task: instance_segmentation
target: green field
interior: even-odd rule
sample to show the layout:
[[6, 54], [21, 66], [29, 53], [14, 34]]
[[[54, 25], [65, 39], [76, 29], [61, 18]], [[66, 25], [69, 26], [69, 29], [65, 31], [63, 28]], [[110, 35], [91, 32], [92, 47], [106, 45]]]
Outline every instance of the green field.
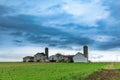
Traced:
[[22, 63], [16, 62], [18, 63], [13, 62], [9, 63], [2, 63], [1, 61], [0, 66], [0, 80], [82, 80], [87, 76], [95, 71], [100, 70], [102, 68], [103, 68], [109, 64], [107, 63], [24, 63], [20, 62]]

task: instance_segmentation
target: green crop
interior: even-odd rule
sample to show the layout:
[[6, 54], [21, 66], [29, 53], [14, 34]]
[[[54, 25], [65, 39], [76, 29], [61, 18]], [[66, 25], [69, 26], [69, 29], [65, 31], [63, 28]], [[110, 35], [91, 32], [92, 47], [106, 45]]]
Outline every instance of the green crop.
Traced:
[[31, 63], [33, 62], [29, 63], [16, 62], [11, 63], [10, 62], [6, 63], [0, 63], [0, 80], [82, 80], [87, 76], [95, 71], [100, 70], [100, 69], [105, 67], [106, 65], [106, 63]]

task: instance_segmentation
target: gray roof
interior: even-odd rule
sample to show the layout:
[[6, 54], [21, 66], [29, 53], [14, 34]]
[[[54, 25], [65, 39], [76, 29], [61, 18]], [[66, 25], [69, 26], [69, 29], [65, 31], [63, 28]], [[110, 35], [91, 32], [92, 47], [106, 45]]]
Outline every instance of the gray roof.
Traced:
[[40, 55], [44, 56], [46, 55], [42, 52], [43, 53], [38, 53], [33, 56]]
[[23, 59], [28, 58], [35, 58], [32, 56], [27, 56], [23, 57]]

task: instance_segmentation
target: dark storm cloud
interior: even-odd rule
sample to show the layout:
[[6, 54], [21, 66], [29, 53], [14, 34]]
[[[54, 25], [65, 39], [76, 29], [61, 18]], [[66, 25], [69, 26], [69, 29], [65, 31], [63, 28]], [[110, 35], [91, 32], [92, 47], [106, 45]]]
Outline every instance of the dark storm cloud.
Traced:
[[11, 32], [10, 35], [17, 36], [23, 36], [23, 32]]
[[119, 40], [115, 40], [117, 41], [111, 41], [104, 43], [99, 44], [98, 49], [103, 50], [107, 50], [115, 48], [119, 48], [120, 47], [120, 43]]
[[15, 29], [20, 30], [24, 30], [29, 29], [30, 31], [31, 27], [28, 27], [32, 24], [29, 24], [33, 21], [31, 19], [32, 17], [31, 16], [23, 15], [19, 15], [17, 16], [1, 16], [0, 19], [0, 27], [5, 28], [12, 30]]
[[22, 43], [22, 41], [20, 40], [14, 40], [14, 42], [18, 43]]
[[110, 8], [111, 14], [111, 15], [117, 19], [120, 19], [120, 1], [116, 1], [112, 0], [113, 1], [107, 1], [107, 4], [105, 0], [106, 5], [110, 7], [109, 10]]
[[98, 41], [93, 44], [97, 44], [95, 45], [99, 47], [96, 47], [101, 50], [107, 50], [116, 48], [120, 48], [120, 10], [119, 12], [120, 8], [120, 1], [113, 1], [115, 0], [108, 1], [104, 0], [104, 3], [103, 4], [110, 7], [109, 8], [108, 10], [110, 11], [110, 18], [107, 18], [110, 20], [104, 21], [105, 20], [101, 21], [98, 22], [99, 26], [97, 29], [98, 30], [96, 35], [103, 35], [115, 37], [113, 39], [103, 42], [98, 42]]
[[[109, 49], [119, 47], [117, 43], [117, 41], [112, 43], [112, 45], [111, 46], [109, 42], [106, 42], [102, 45], [101, 46], [99, 42], [95, 42], [94, 40], [96, 39], [91, 39], [88, 37], [82, 37], [81, 38], [82, 34], [81, 35], [77, 35], [77, 36], [61, 30], [60, 29], [52, 28], [47, 26], [43, 26], [41, 25], [35, 24], [33, 19], [37, 18], [35, 16], [23, 15], [19, 15], [17, 16], [13, 16], [1, 17], [0, 20], [0, 28], [2, 29], [6, 29], [5, 31], [7, 32], [12, 31], [9, 35], [17, 37], [24, 37], [24, 40], [26, 40], [34, 44], [40, 44], [45, 43], [43, 44], [48, 44], [49, 46], [63, 48], [61, 47], [65, 48], [66, 46], [66, 49], [70, 49], [70, 46], [68, 45], [88, 45], [95, 44], [99, 46], [98, 49]], [[78, 24], [68, 23], [70, 24], [65, 24], [61, 26], [67, 28], [68, 26], [69, 28], [74, 26], [74, 28], [82, 31], [82, 30], [86, 32], [87, 30], [91, 30], [96, 28], [93, 28], [81, 26]], [[111, 35], [115, 34], [116, 29], [114, 30], [109, 31], [108, 29], [102, 30], [105, 28], [101, 27], [97, 27], [96, 30], [98, 30], [98, 33], [95, 35], [100, 34], [106, 34]], [[19, 45], [24, 45], [23, 40], [12, 40], [17, 44], [15, 45], [21, 46]], [[93, 32], [89, 32], [87, 33], [94, 34], [94, 32], [92, 33]], [[56, 40], [50, 38], [52, 38], [59, 38]], [[62, 25], [58, 25], [60, 26]]]
[[[13, 16], [1, 17], [0, 20], [0, 28], [4, 28], [8, 31], [6, 32], [12, 31], [9, 34], [9, 35], [17, 37], [24, 37], [24, 40], [26, 40], [32, 43], [37, 44], [42, 44], [40, 43], [49, 44], [47, 45], [52, 46], [61, 47], [65, 45], [67, 49], [68, 46], [66, 46], [71, 44], [76, 45], [81, 45], [94, 43], [92, 42], [94, 41], [88, 38], [80, 37], [80, 36], [78, 37], [68, 33], [59, 29], [49, 27], [35, 24], [33, 20], [36, 17], [32, 16], [24, 15], [19, 15], [17, 16]], [[17, 43], [21, 43], [22, 45], [22, 41], [20, 40], [12, 40]], [[55, 39], [52, 39], [53, 38]]]
[[[80, 37], [74, 37], [74, 35], [70, 35], [69, 33], [63, 32], [56, 29], [57, 30], [53, 29], [50, 28], [50, 29], [47, 30], [51, 33], [48, 34], [47, 32], [45, 33], [46, 32], [43, 33], [39, 32], [39, 34], [34, 34], [36, 35], [30, 34], [27, 36], [27, 40], [32, 42], [33, 43], [38, 43], [36, 44], [40, 43], [44, 43], [49, 45], [50, 46], [57, 46], [55, 47], [60, 46], [66, 45], [68, 47], [67, 45], [71, 45], [69, 44], [76, 45], [82, 45], [94, 43], [92, 42], [94, 41], [88, 38]], [[44, 27], [43, 28], [44, 30]], [[53, 38], [55, 39], [52, 39]]]
[[13, 11], [14, 10], [10, 8], [3, 5], [0, 5], [0, 15], [8, 14], [9, 13]]
[[[35, 44], [40, 44], [42, 43], [47, 44], [50, 46], [67, 47], [70, 45], [90, 45], [95, 44], [93, 45], [99, 46], [98, 49], [109, 49], [119, 47], [119, 42], [118, 40], [120, 33], [119, 34], [120, 31], [119, 24], [120, 26], [119, 19], [120, 14], [119, 11], [120, 6], [119, 8], [120, 1], [116, 2], [107, 1], [109, 2], [106, 4], [107, 3], [103, 4], [107, 6], [111, 9], [110, 10], [105, 8], [105, 10], [103, 9], [104, 7], [105, 6], [101, 5], [102, 2], [100, 2], [99, 8], [100, 6], [101, 8], [100, 12], [98, 10], [98, 13], [105, 12], [110, 11], [110, 17], [114, 17], [117, 23], [113, 22], [113, 25], [110, 25], [110, 23], [103, 19], [96, 21], [96, 19], [95, 18], [95, 22], [98, 26], [97, 27], [89, 25], [84, 25], [81, 23], [79, 22], [83, 22], [85, 24], [84, 22], [90, 22], [90, 24], [92, 23], [88, 16], [84, 15], [76, 14], [77, 13], [72, 13], [70, 9], [66, 10], [65, 4], [64, 6], [63, 3], [52, 4], [51, 6], [36, 6], [35, 8], [40, 10], [40, 11], [39, 15], [38, 12], [33, 12], [35, 11], [33, 7], [32, 9], [30, 6], [34, 6], [33, 5], [25, 4], [22, 7], [18, 6], [15, 8], [19, 10], [16, 10], [15, 13], [17, 15], [7, 15], [8, 14], [12, 11], [14, 11], [13, 8], [12, 7], [8, 7], [1, 5], [0, 6], [0, 29], [1, 31], [5, 31], [7, 33], [11, 36], [18, 37], [23, 37], [23, 40], [15, 39], [13, 41], [20, 44], [21, 43], [22, 45], [22, 41], [25, 40]], [[98, 41], [97, 42], [95, 37], [92, 38], [92, 36], [99, 36], [97, 35], [113, 36], [117, 38], [117, 40], [114, 41], [110, 40], [107, 41], [102, 43]], [[92, 0], [84, 0], [82, 1], [85, 5], [85, 3], [92, 2]], [[82, 18], [85, 18], [86, 21], [82, 21]], [[73, 1], [70, 1], [70, 3], [71, 5]], [[5, 15], [7, 16], [2, 16], [3, 14], [7, 14]], [[15, 6], [14, 4], [10, 2], [11, 4]], [[100, 16], [105, 17], [100, 14], [99, 13]], [[25, 5], [29, 6], [27, 7], [25, 7]], [[43, 13], [42, 11], [41, 7], [42, 9], [43, 7]], [[109, 17], [106, 19], [109, 19], [110, 21]], [[74, 3], [77, 4], [78, 6], [78, 3]], [[94, 9], [89, 8], [92, 10]], [[87, 10], [89, 11], [90, 10], [86, 9]], [[96, 18], [98, 16], [97, 14]], [[62, 9], [64, 8], [65, 10]], [[91, 10], [90, 13], [91, 15]], [[81, 17], [78, 16], [83, 16]], [[109, 44], [111, 43], [112, 45]], [[71, 28], [71, 32], [70, 30]]]
[[119, 32], [120, 29], [116, 30], [110, 31], [109, 30], [99, 31], [101, 32], [97, 34], [106, 35], [109, 37], [109, 36], [112, 37], [110, 36], [115, 37], [111, 39], [106, 41], [101, 42], [97, 41], [94, 42], [94, 43], [97, 47], [98, 49], [103, 50], [107, 50], [115, 48], [119, 48], [120, 46], [120, 38], [119, 40], [120, 36], [120, 32], [119, 34], [120, 30]]

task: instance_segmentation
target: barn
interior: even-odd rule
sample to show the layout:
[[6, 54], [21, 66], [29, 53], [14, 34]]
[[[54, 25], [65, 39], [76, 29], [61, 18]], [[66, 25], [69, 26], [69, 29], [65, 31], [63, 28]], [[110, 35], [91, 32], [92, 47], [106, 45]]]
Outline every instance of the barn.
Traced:
[[73, 61], [74, 62], [88, 62], [88, 47], [87, 46], [83, 46], [83, 53], [78, 52], [75, 56], [74, 54]]
[[75, 56], [74, 54], [73, 61], [76, 62], [88, 62], [87, 58], [81, 53], [79, 51]]

